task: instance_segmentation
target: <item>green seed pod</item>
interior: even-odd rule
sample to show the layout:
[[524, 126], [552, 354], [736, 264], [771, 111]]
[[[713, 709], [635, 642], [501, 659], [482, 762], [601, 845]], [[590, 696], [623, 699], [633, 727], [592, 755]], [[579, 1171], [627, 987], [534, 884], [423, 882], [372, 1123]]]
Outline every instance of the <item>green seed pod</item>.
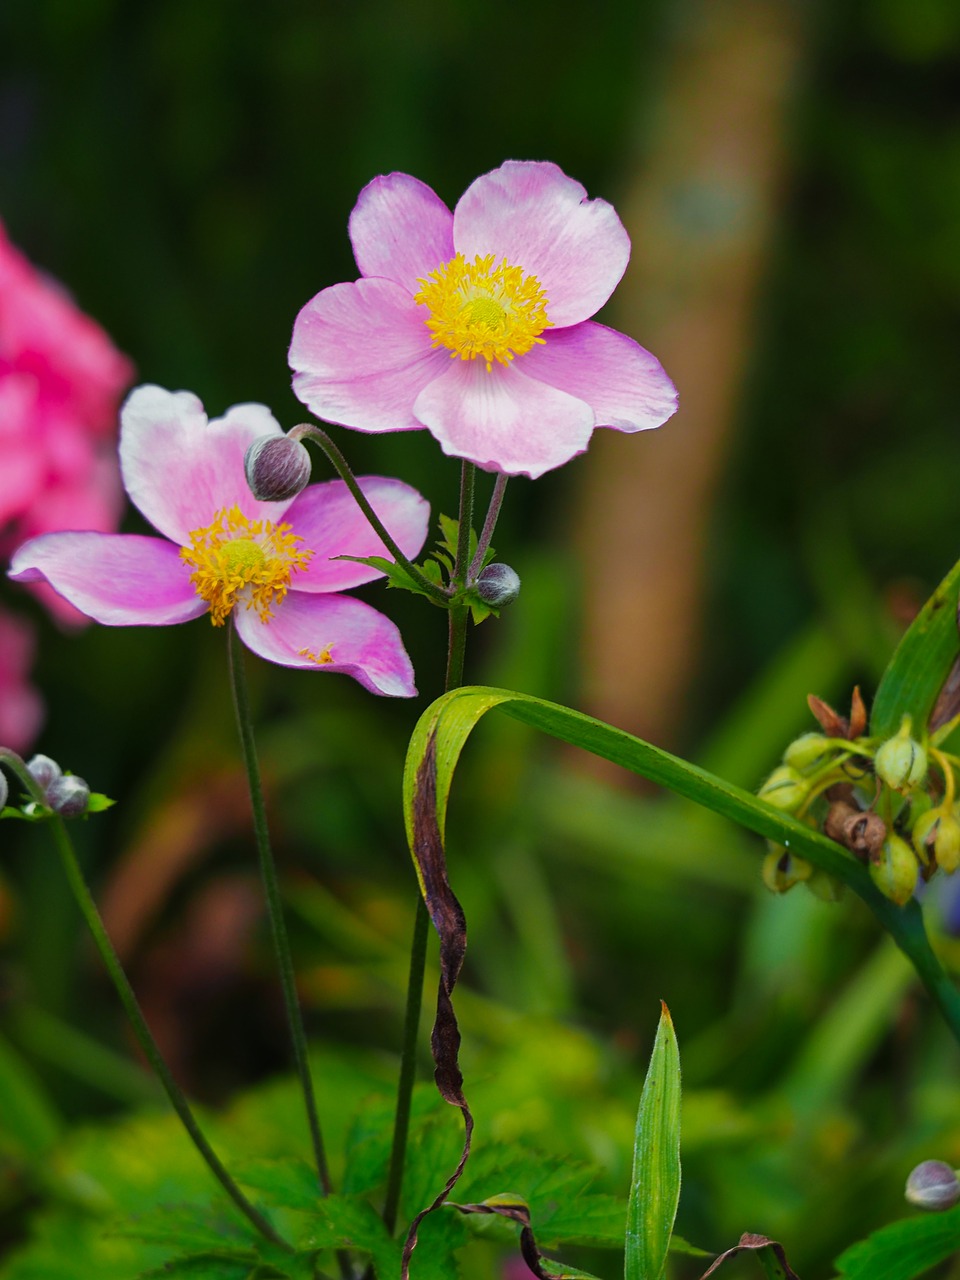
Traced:
[[938, 866], [949, 875], [955, 872], [960, 864], [960, 822], [955, 813], [951, 812], [943, 815], [938, 827], [934, 843], [934, 852]]
[[869, 867], [870, 875], [878, 889], [887, 897], [898, 905], [904, 905], [911, 897], [916, 887], [919, 875], [919, 867], [915, 852], [907, 842], [891, 832], [875, 856], [871, 858]]
[[830, 741], [825, 735], [808, 731], [789, 744], [783, 756], [784, 763], [801, 772], [809, 770], [823, 763], [830, 749]]
[[795, 856], [783, 846], [772, 845], [762, 864], [762, 878], [765, 885], [772, 893], [785, 893], [797, 883], [807, 880], [813, 871], [812, 865], [804, 859]]
[[940, 1211], [950, 1208], [960, 1201], [960, 1183], [954, 1170], [946, 1162], [935, 1160], [927, 1160], [915, 1167], [908, 1176], [905, 1189], [905, 1197], [909, 1203], [919, 1208], [932, 1211]]
[[941, 819], [944, 815], [941, 808], [931, 808], [917, 816], [911, 827], [911, 840], [921, 860], [925, 864], [930, 862]]
[[806, 799], [808, 789], [805, 781], [797, 770], [787, 765], [783, 765], [775, 769], [760, 789], [758, 795], [773, 807], [786, 812], [795, 812]]
[[909, 791], [923, 781], [927, 772], [927, 755], [922, 745], [910, 736], [911, 721], [905, 716], [900, 730], [896, 736], [884, 742], [877, 751], [874, 762], [875, 772], [885, 784], [898, 791]]

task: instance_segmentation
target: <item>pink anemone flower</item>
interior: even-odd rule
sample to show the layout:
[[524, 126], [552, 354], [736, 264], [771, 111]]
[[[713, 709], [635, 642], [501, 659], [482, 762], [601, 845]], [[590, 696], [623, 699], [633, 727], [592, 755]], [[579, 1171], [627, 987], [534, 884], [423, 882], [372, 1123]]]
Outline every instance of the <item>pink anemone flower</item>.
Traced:
[[[196, 396], [147, 385], [134, 390], [121, 410], [120, 463], [127, 495], [164, 538], [85, 531], [48, 533], [27, 541], [13, 555], [9, 576], [19, 582], [45, 581], [84, 614], [105, 625], [163, 625], [185, 622], [208, 612], [215, 626], [231, 617], [244, 644], [262, 657], [285, 666], [350, 674], [374, 694], [414, 696], [413, 671], [396, 626], [371, 606], [338, 593], [382, 576], [370, 567], [334, 557], [389, 555], [341, 480], [309, 486], [293, 500], [264, 503], [253, 498], [244, 475], [244, 453], [251, 441], [283, 430], [264, 405], [235, 405], [221, 418], [209, 422]], [[363, 477], [360, 486], [404, 553], [415, 557], [426, 539], [429, 506], [414, 489], [392, 478]]]
[[452, 213], [427, 185], [402, 172], [378, 177], [364, 188], [350, 217], [349, 231], [361, 279], [323, 289], [301, 310], [295, 322], [289, 356], [295, 394], [320, 418], [368, 432], [429, 428], [445, 452], [493, 471], [536, 477], [584, 451], [596, 426], [632, 432], [661, 426], [676, 410], [676, 390], [655, 357], [628, 337], [590, 319], [611, 295], [629, 262], [630, 240], [612, 205], [600, 199], [588, 200], [585, 189], [552, 163], [509, 161], [471, 183]]

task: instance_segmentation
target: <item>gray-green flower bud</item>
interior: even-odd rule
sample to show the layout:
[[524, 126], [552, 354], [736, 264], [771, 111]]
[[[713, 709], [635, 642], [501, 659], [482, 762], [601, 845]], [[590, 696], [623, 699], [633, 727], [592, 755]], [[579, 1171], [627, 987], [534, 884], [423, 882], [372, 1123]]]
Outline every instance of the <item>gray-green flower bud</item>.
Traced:
[[90, 788], [82, 778], [70, 774], [57, 777], [46, 790], [46, 802], [50, 808], [63, 817], [73, 817], [82, 815], [86, 812], [90, 797]]
[[269, 435], [255, 440], [247, 449], [244, 456], [244, 465], [247, 482], [254, 497], [261, 501], [280, 501], [294, 498], [308, 485], [311, 474], [311, 461], [308, 451], [301, 442], [286, 435], [277, 436]]
[[476, 582], [476, 591], [484, 602], [496, 608], [511, 604], [519, 595], [521, 580], [515, 571], [508, 565], [501, 563], [491, 563], [483, 569]]
[[909, 844], [895, 833], [890, 833], [875, 855], [871, 855], [869, 867], [870, 875], [878, 889], [889, 899], [902, 906], [911, 898], [918, 882], [919, 868], [916, 854]]
[[954, 1170], [946, 1162], [935, 1160], [927, 1160], [915, 1167], [908, 1176], [905, 1189], [905, 1197], [909, 1203], [919, 1208], [931, 1211], [940, 1211], [950, 1208], [960, 1201], [960, 1183]]
[[877, 751], [874, 762], [875, 771], [884, 783], [897, 791], [908, 791], [923, 781], [927, 772], [927, 755], [922, 745], [910, 736], [910, 718], [905, 716], [900, 730], [896, 736], [884, 742]]
[[47, 755], [36, 754], [26, 764], [27, 770], [45, 793], [52, 783], [61, 776], [62, 771], [59, 765]]
[[807, 796], [808, 786], [800, 773], [795, 769], [787, 765], [783, 765], [774, 770], [759, 790], [758, 795], [772, 806], [786, 812], [792, 812], [798, 809]]
[[9, 786], [4, 772], [0, 769], [0, 811], [6, 805], [9, 794]]
[[783, 759], [784, 763], [802, 772], [814, 767], [824, 761], [826, 755], [830, 747], [829, 739], [825, 735], [811, 732], [802, 735], [789, 744], [784, 754]]

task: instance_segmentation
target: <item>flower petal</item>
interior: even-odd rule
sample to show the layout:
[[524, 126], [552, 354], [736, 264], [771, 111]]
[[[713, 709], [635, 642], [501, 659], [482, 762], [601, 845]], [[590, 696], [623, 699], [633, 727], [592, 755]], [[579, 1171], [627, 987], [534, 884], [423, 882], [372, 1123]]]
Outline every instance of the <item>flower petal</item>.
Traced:
[[409, 175], [395, 172], [374, 179], [362, 190], [349, 220], [349, 232], [358, 268], [364, 277], [385, 277], [400, 284], [412, 295], [418, 291], [418, 280], [454, 256], [453, 241], [453, 215], [428, 185]]
[[431, 348], [431, 335], [424, 322], [425, 313], [400, 286], [388, 280], [376, 278], [329, 286], [306, 304], [295, 321], [289, 356], [295, 394], [318, 417], [369, 432], [420, 428], [412, 412], [413, 401], [442, 366], [446, 355]]
[[595, 322], [586, 323], [547, 334], [545, 344], [536, 347], [522, 357], [521, 367], [524, 373], [591, 404], [597, 425], [632, 432], [658, 427], [671, 417], [677, 407], [677, 391], [655, 356], [625, 335]]
[[469, 459], [482, 468], [535, 478], [585, 450], [594, 426], [594, 412], [587, 403], [549, 385], [527, 377], [513, 365], [505, 368], [498, 365], [488, 372], [482, 360], [452, 362], [449, 369], [422, 391], [415, 404], [415, 413], [438, 440], [446, 454]]
[[291, 592], [276, 608], [274, 616], [264, 623], [254, 609], [238, 609], [234, 613], [238, 633], [246, 645], [261, 657], [284, 666], [349, 674], [371, 692], [391, 696], [414, 696], [416, 692], [412, 666], [403, 646], [399, 631], [391, 621], [367, 604], [349, 597], [336, 595], [322, 596]]
[[157, 538], [83, 531], [49, 533], [27, 541], [14, 554], [8, 575], [12, 580], [25, 583], [45, 581], [87, 617], [105, 625], [171, 625], [203, 615], [209, 606], [196, 594], [176, 545]]
[[588, 319], [607, 301], [626, 269], [630, 251], [629, 238], [612, 205], [601, 199], [588, 200], [584, 186], [564, 174], [554, 163], [507, 161], [499, 168], [475, 180], [460, 199], [454, 212], [454, 241], [456, 249], [471, 261], [475, 255], [492, 255], [537, 277], [546, 295], [548, 317], [554, 326], [565, 327]]
[[[295, 533], [315, 553], [307, 569], [296, 573], [291, 580], [291, 590], [311, 592], [334, 592], [360, 585], [382, 576], [377, 569], [332, 557], [343, 555], [365, 557], [376, 555], [392, 557], [365, 517], [343, 480], [309, 486], [295, 501], [284, 517]], [[418, 554], [427, 536], [430, 506], [415, 489], [397, 480], [380, 477], [359, 477], [359, 486], [408, 559]]]
[[127, 492], [144, 516], [162, 533], [182, 546], [189, 544], [191, 531], [210, 523], [217, 511], [236, 504], [249, 519], [261, 516], [277, 522], [290, 502], [257, 502], [251, 494], [244, 475], [243, 456], [248, 445], [263, 434], [282, 434], [282, 429], [265, 405], [243, 404], [231, 407], [223, 418], [208, 421], [200, 401], [189, 392], [172, 392], [147, 384], [134, 390], [121, 409], [120, 463]]

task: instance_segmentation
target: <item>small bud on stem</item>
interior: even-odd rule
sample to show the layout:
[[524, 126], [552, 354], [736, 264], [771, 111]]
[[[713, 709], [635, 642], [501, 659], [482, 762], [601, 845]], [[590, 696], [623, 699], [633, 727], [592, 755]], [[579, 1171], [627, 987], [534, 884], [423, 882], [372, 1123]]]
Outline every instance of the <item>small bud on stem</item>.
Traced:
[[267, 435], [256, 440], [245, 450], [244, 463], [247, 482], [255, 498], [261, 501], [280, 501], [295, 498], [309, 483], [311, 472], [310, 456], [305, 446], [298, 440], [286, 435], [278, 436]]

